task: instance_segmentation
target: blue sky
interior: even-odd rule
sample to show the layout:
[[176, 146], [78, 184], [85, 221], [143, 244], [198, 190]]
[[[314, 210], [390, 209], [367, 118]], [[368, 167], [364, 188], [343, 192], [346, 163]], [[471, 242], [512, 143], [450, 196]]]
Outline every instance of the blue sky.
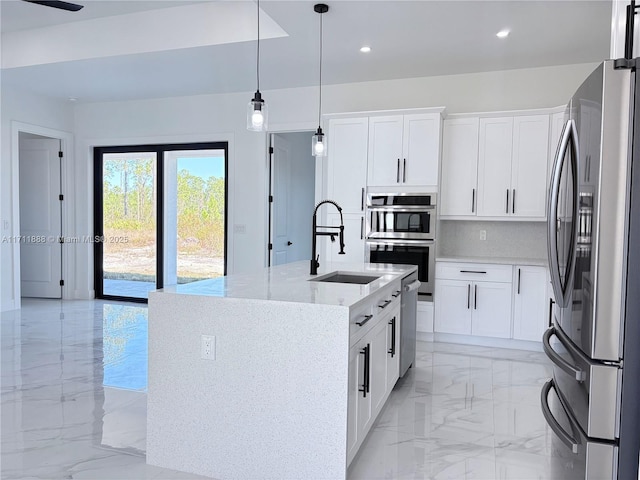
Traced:
[[178, 171], [186, 169], [192, 174], [206, 179], [212, 176], [220, 178], [224, 178], [224, 156], [218, 157], [208, 157], [186, 158], [178, 158]]

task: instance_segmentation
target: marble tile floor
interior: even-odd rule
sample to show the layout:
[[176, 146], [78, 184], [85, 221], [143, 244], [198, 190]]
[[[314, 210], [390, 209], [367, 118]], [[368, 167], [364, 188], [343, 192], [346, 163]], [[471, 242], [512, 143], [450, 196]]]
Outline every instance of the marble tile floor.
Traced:
[[[24, 300], [22, 310], [2, 313], [0, 326], [1, 352], [0, 478], [5, 479], [199, 479], [204, 477], [145, 465], [147, 342], [146, 306], [111, 302], [40, 300]], [[540, 387], [550, 375], [550, 365], [542, 353], [436, 343], [419, 342], [416, 365], [399, 381], [373, 429], [350, 468], [348, 480], [401, 479], [520, 480], [537, 479], [554, 480], [554, 458], [551, 431], [546, 425], [539, 408]]]

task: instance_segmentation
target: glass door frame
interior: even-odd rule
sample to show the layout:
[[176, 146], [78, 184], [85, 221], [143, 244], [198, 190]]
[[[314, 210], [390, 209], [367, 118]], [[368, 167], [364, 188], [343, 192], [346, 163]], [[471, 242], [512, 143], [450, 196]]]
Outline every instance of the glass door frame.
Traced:
[[[225, 183], [224, 200], [224, 275], [227, 275], [228, 233], [228, 191], [229, 182], [228, 155], [229, 151], [228, 142], [201, 142], [199, 143], [109, 146], [95, 146], [93, 154], [94, 165], [93, 180], [93, 191], [94, 195], [93, 208], [93, 239], [102, 238], [104, 234], [103, 201], [103, 155], [113, 153], [130, 153], [147, 152], [156, 154], [156, 290], [164, 287], [164, 228], [165, 152], [177, 150], [224, 150], [224, 156]], [[141, 303], [148, 303], [148, 298], [128, 297], [104, 294], [104, 274], [103, 266], [104, 256], [104, 247], [102, 242], [94, 240], [94, 290], [96, 299], [114, 300]]]

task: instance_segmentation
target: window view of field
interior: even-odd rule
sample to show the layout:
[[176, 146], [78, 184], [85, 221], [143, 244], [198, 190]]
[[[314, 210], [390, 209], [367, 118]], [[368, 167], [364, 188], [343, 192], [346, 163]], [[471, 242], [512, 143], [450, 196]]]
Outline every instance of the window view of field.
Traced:
[[[105, 280], [122, 280], [149, 283], [147, 290], [155, 288], [156, 276], [156, 216], [158, 184], [155, 153], [104, 154], [103, 161], [103, 226], [104, 230], [103, 267]], [[174, 266], [165, 268], [174, 269], [172, 278], [179, 284], [224, 275], [225, 164], [223, 155], [211, 157], [196, 156], [178, 159], [171, 165], [177, 165], [177, 169], [165, 169], [166, 196], [165, 205], [170, 202], [174, 208], [165, 208], [175, 219], [165, 220], [165, 230], [176, 237], [165, 246], [165, 257], [169, 254], [176, 255]]]

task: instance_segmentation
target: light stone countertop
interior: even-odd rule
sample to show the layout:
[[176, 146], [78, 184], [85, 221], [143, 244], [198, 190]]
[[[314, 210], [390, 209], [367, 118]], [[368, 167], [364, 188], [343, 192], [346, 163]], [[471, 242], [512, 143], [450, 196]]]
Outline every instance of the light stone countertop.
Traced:
[[166, 287], [151, 293], [151, 295], [166, 294], [191, 295], [227, 298], [263, 300], [352, 307], [393, 281], [400, 279], [417, 270], [417, 266], [403, 265], [356, 263], [338, 263], [324, 262], [319, 266], [317, 278], [335, 271], [374, 275], [380, 275], [378, 279], [366, 285], [308, 281], [315, 277], [309, 274], [310, 264], [308, 260], [282, 265], [269, 267], [250, 273], [237, 274], [180, 285]]
[[441, 257], [436, 257], [436, 262], [450, 262], [473, 263], [497, 264], [518, 265], [539, 266], [548, 267], [548, 258], [530, 258], [508, 257], [485, 257], [463, 256], [449, 257], [443, 256]]

